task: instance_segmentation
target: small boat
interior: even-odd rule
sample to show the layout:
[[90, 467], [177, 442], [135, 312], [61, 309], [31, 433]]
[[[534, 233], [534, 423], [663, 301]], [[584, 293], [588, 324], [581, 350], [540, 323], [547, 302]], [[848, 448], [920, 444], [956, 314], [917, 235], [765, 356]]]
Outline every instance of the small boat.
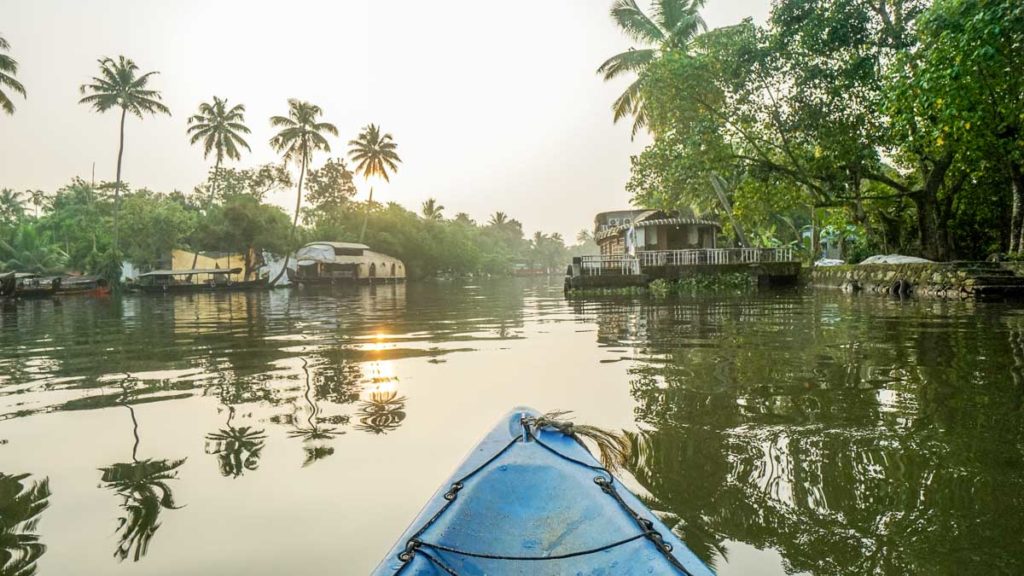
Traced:
[[15, 273], [15, 282], [14, 297], [19, 299], [36, 298], [51, 298], [57, 295], [63, 280], [59, 277], [44, 277], [34, 273]]
[[407, 575], [618, 575], [672, 575], [713, 576], [713, 572], [636, 497], [590, 454], [571, 432], [571, 427], [553, 425], [530, 408], [518, 408], [505, 417], [473, 450], [448, 481], [443, 484], [375, 570], [374, 576]]
[[62, 280], [57, 292], [58, 296], [85, 296], [100, 297], [110, 295], [111, 291], [109, 284], [105, 279], [91, 276], [65, 276]]
[[[159, 270], [138, 275], [138, 281], [130, 285], [130, 289], [137, 292], [185, 294], [189, 293], [261, 290], [268, 288], [268, 282], [266, 278], [250, 281], [233, 281], [230, 277], [242, 272], [242, 268], [232, 268], [228, 269], [215, 268], [207, 269]], [[193, 281], [191, 277], [197, 277], [199, 282]]]

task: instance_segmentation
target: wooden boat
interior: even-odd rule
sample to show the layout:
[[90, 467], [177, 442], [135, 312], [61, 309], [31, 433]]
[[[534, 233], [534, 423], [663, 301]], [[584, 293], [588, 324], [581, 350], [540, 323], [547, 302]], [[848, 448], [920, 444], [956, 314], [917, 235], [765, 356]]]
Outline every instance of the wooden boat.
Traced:
[[63, 280], [59, 277], [45, 277], [32, 273], [15, 273], [15, 285], [13, 297], [21, 299], [38, 298], [51, 298], [57, 295]]
[[101, 297], [110, 295], [111, 291], [110, 287], [105, 279], [91, 276], [68, 276], [63, 278], [57, 291], [57, 295], [62, 296], [72, 296], [79, 295], [84, 296]]
[[[268, 282], [266, 278], [250, 281], [232, 281], [230, 277], [242, 272], [242, 268], [221, 269], [208, 269], [158, 270], [138, 275], [138, 281], [130, 285], [131, 290], [145, 293], [182, 294], [208, 292], [221, 292], [259, 290], [268, 289]], [[198, 282], [193, 280], [193, 276], [198, 278]]]
[[512, 411], [483, 439], [433, 497], [375, 570], [374, 576], [407, 575], [557, 575], [566, 574], [634, 576], [667, 575], [713, 576], [713, 572], [578, 442], [568, 426], [557, 426], [526, 407]]

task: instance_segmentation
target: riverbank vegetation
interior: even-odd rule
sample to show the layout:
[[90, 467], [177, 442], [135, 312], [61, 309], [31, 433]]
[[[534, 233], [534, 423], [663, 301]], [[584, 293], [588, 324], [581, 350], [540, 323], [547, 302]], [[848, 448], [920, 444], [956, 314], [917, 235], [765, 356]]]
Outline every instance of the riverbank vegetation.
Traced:
[[[55, 191], [0, 189], [0, 270], [39, 273], [80, 272], [119, 281], [124, 261], [143, 271], [169, 265], [172, 249], [242, 253], [248, 279], [269, 256], [286, 259], [296, 248], [310, 241], [366, 242], [374, 249], [405, 260], [410, 277], [559, 271], [573, 253], [597, 251], [590, 234], [581, 233], [578, 244], [571, 250], [560, 235], [538, 232], [528, 239], [520, 223], [499, 210], [481, 224], [462, 212], [449, 219], [437, 199], [429, 199], [418, 214], [394, 202], [381, 203], [373, 199], [373, 180], [387, 182], [401, 163], [394, 138], [375, 124], [368, 124], [349, 144], [348, 156], [371, 191], [366, 201], [357, 201], [355, 176], [342, 156], [331, 156], [331, 138], [340, 136], [336, 127], [323, 119], [323, 110], [313, 103], [290, 99], [286, 115], [270, 117], [270, 124], [278, 130], [268, 144], [281, 155], [282, 163], [242, 168], [226, 166], [227, 162], [240, 162], [250, 150], [245, 105], [215, 96], [188, 118], [185, 136], [214, 162], [207, 178], [189, 193], [133, 188], [121, 177], [127, 118], [172, 113], [153, 84], [157, 71], [142, 72], [133, 60], [123, 56], [99, 59], [99, 74], [80, 87], [81, 102], [99, 112], [118, 112], [120, 125], [115, 182], [90, 182], [77, 178]], [[7, 114], [15, 114], [11, 94], [26, 96], [25, 88], [16, 80], [17, 62], [5, 53], [11, 46], [0, 36], [0, 104]], [[295, 189], [295, 210], [290, 214], [268, 201], [270, 195]]]
[[708, 30], [699, 16], [704, 0], [665, 0], [646, 14], [633, 0], [620, 0], [613, 5], [612, 18], [638, 46], [609, 59], [598, 71], [609, 78], [628, 74], [635, 80], [614, 104], [615, 119], [632, 117], [635, 130], [648, 129], [654, 141], [633, 160], [629, 188], [635, 204], [658, 209], [694, 208], [701, 212], [722, 214], [729, 233], [748, 245], [818, 245], [823, 230], [844, 245], [852, 258], [876, 252], [916, 254], [936, 260], [984, 258], [994, 253], [1024, 254], [1024, 95], [1024, 5], [1014, 0], [778, 0], [764, 26], [747, 19], [737, 25]]

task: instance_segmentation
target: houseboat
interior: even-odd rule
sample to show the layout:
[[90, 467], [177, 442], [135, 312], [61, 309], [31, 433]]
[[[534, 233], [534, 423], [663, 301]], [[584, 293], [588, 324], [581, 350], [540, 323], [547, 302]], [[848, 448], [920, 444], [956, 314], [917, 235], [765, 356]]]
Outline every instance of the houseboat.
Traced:
[[235, 281], [231, 279], [242, 273], [242, 268], [214, 268], [208, 269], [157, 270], [138, 275], [138, 280], [129, 286], [132, 291], [147, 293], [161, 293], [186, 294], [191, 293], [259, 290], [268, 288], [268, 282], [266, 278], [249, 281]]
[[369, 246], [356, 243], [330, 242], [313, 242], [299, 249], [295, 255], [295, 267], [287, 270], [290, 281], [299, 285], [322, 286], [329, 286], [364, 283], [393, 283], [404, 282], [406, 275], [404, 264], [397, 258], [370, 250]]
[[755, 277], [759, 285], [791, 284], [797, 281], [800, 265], [791, 248], [718, 247], [718, 242], [722, 227], [716, 220], [697, 215], [692, 212], [672, 212], [657, 210], [620, 210], [600, 213], [595, 218], [594, 238], [599, 248], [599, 254], [575, 257], [567, 270], [565, 289], [643, 286], [656, 279], [677, 280], [698, 275], [741, 273]]

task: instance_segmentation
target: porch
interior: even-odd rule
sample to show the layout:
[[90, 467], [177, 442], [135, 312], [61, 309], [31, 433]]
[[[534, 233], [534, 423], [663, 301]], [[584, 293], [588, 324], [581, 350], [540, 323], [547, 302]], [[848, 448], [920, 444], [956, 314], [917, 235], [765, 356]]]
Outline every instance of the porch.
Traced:
[[566, 289], [632, 286], [643, 286], [656, 279], [674, 280], [702, 274], [746, 273], [757, 277], [760, 284], [795, 283], [801, 267], [791, 248], [708, 248], [706, 249], [656, 250], [637, 251], [636, 255], [599, 255], [575, 257], [567, 272]]

